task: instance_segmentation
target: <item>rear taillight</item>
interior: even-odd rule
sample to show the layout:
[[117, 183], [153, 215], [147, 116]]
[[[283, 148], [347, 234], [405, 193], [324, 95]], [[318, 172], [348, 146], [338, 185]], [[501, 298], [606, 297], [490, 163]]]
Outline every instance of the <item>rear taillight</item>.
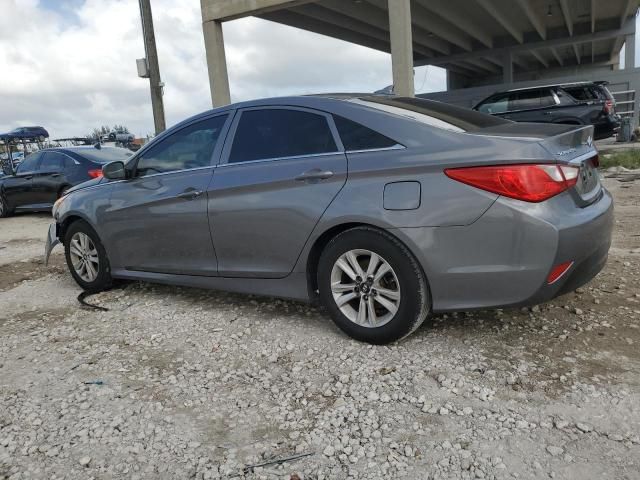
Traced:
[[520, 164], [518, 165], [504, 165], [469, 167], [448, 169], [444, 171], [448, 177], [474, 187], [508, 197], [529, 202], [542, 202], [576, 185], [579, 168], [571, 166], [560, 166], [549, 164]]
[[88, 175], [92, 178], [100, 178], [104, 175], [103, 174], [101, 169], [92, 169], [88, 171]]
[[603, 112], [608, 115], [613, 114], [614, 112], [614, 105], [612, 100], [606, 100], [603, 107]]

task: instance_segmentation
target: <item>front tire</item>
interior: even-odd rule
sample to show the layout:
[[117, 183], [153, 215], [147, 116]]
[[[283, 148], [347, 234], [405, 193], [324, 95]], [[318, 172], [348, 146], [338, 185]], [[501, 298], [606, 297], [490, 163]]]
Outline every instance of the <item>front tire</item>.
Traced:
[[319, 260], [318, 279], [320, 298], [336, 325], [348, 335], [357, 340], [375, 344], [386, 344], [403, 338], [415, 331], [425, 321], [430, 309], [430, 296], [426, 279], [418, 262], [407, 248], [398, 239], [386, 232], [369, 227], [357, 227], [340, 233], [327, 244]]
[[70, 225], [66, 232], [64, 240], [66, 262], [72, 276], [78, 285], [85, 290], [91, 292], [97, 292], [109, 289], [113, 283], [110, 273], [110, 266], [106, 252], [97, 234], [89, 224], [79, 220]]

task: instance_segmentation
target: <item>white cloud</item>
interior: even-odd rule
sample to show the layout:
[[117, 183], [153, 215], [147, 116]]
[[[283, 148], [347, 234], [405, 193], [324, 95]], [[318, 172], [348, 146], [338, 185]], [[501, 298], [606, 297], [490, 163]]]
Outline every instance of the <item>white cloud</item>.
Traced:
[[[153, 130], [148, 81], [137, 77], [135, 59], [144, 56], [137, 0], [1, 0], [0, 33], [0, 132], [22, 125], [44, 125], [54, 137], [87, 134], [94, 126], [125, 123], [135, 134], [144, 135]], [[224, 28], [233, 101], [269, 96], [332, 91], [373, 91], [391, 84], [390, 55], [255, 18], [247, 18], [227, 23]], [[198, 1], [153, 0], [152, 5], [162, 80], [165, 84], [165, 110], [168, 125], [210, 108], [210, 101], [199, 5]], [[422, 91], [432, 91], [444, 88], [444, 70], [431, 68]], [[423, 85], [425, 68], [416, 69], [416, 85]]]

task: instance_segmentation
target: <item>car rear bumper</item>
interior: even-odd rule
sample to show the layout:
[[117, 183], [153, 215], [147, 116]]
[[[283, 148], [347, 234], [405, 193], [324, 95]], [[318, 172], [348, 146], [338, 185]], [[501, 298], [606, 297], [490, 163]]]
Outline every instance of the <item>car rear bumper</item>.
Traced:
[[594, 124], [594, 139], [604, 139], [609, 137], [615, 134], [620, 128], [621, 124], [620, 117], [614, 116], [609, 116], [605, 121]]
[[[539, 204], [526, 203], [500, 197], [479, 220], [468, 226], [452, 227], [400, 229], [398, 233], [407, 243], [421, 262], [429, 281], [434, 312], [438, 312], [531, 305], [543, 302], [577, 288], [592, 279], [605, 265], [610, 245], [613, 225], [613, 202], [609, 193], [604, 189], [596, 202], [584, 208], [577, 208], [570, 194], [566, 193]], [[574, 262], [568, 271], [554, 283], [549, 284], [547, 279], [554, 266], [566, 262]]]

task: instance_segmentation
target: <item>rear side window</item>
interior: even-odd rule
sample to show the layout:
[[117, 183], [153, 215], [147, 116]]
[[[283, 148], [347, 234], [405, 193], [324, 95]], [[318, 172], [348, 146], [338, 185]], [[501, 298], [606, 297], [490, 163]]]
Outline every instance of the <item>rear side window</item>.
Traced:
[[230, 164], [247, 161], [309, 155], [336, 152], [337, 147], [325, 116], [297, 110], [281, 109], [262, 109], [243, 111], [235, 135], [229, 159]]
[[44, 172], [52, 172], [57, 173], [61, 172], [64, 168], [64, 164], [65, 156], [57, 152], [45, 152], [43, 159], [38, 169], [39, 171]]
[[546, 107], [548, 106], [555, 105], [555, 100], [552, 95], [550, 90], [536, 90], [532, 91], [523, 91], [512, 94], [510, 98], [509, 110], [522, 110]]
[[584, 101], [597, 100], [598, 98], [597, 94], [590, 88], [586, 86], [581, 86], [577, 87], [565, 87], [565, 90], [572, 96], [576, 99], [580, 101]]
[[351, 151], [365, 150], [389, 148], [399, 144], [395, 141], [365, 126], [353, 121], [340, 116], [334, 115], [334, 120], [345, 149]]

